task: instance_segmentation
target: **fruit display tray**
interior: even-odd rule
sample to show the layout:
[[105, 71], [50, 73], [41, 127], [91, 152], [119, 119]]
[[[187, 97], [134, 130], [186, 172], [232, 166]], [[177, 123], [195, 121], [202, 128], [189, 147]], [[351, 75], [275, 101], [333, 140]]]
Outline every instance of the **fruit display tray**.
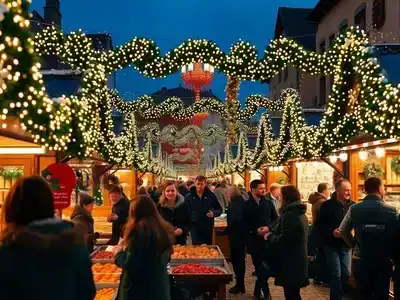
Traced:
[[224, 263], [225, 259], [218, 245], [209, 245], [208, 248], [217, 250], [219, 254], [219, 258], [171, 258], [170, 264], [171, 266], [175, 266], [183, 264], [194, 263], [198, 263], [207, 265], [212, 266], [224, 266]]
[[105, 251], [107, 249], [108, 245], [104, 245], [97, 247], [90, 255], [90, 256], [92, 260], [93, 264], [98, 263], [114, 263], [114, 258], [110, 259], [95, 259], [93, 258], [97, 253], [101, 251]]
[[231, 282], [233, 278], [233, 275], [228, 265], [224, 259], [222, 266], [217, 266], [214, 264], [204, 263], [200, 263], [207, 266], [216, 267], [224, 272], [219, 274], [213, 273], [172, 273], [171, 264], [168, 270], [169, 275], [173, 277], [177, 281], [185, 281], [208, 282], [212, 282], [219, 281], [227, 283]]

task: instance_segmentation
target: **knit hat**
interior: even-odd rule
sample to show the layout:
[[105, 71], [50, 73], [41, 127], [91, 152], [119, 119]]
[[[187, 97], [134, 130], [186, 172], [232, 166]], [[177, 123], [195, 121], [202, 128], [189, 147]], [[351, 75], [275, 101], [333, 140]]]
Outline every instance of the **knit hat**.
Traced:
[[89, 195], [89, 194], [84, 192], [80, 192], [79, 197], [79, 205], [82, 207], [86, 205], [88, 205], [94, 202], [95, 202], [94, 198]]

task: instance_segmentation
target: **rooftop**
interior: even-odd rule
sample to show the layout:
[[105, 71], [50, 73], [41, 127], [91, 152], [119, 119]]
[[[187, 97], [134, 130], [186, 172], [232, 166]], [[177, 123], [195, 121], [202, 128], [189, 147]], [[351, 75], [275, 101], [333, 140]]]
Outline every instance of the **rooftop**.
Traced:
[[277, 38], [283, 33], [284, 36], [292, 39], [309, 50], [315, 50], [316, 46], [315, 40], [315, 36], [317, 31], [317, 26], [316, 22], [308, 20], [308, 17], [313, 10], [314, 9], [308, 8], [279, 7], [278, 11], [274, 37]]
[[340, 2], [340, 0], [319, 0], [319, 1], [314, 8], [308, 17], [308, 20], [311, 21], [318, 23]]

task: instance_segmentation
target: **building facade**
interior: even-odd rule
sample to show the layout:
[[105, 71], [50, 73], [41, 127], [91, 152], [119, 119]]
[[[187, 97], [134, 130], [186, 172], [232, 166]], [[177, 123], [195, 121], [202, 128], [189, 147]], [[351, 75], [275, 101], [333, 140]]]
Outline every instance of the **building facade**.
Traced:
[[[308, 50], [315, 51], [315, 37], [317, 29], [315, 22], [311, 21], [307, 19], [313, 9], [311, 9], [284, 7], [279, 7], [277, 17], [275, 28], [274, 38], [277, 39], [282, 36], [294, 40]], [[317, 107], [316, 98], [316, 88], [315, 83], [316, 77], [302, 72], [299, 69], [289, 65], [283, 70], [278, 73], [275, 77], [270, 80], [270, 97], [274, 100], [278, 99], [283, 89], [290, 88], [296, 89], [300, 95], [300, 101], [304, 108], [313, 108]]]
[[[328, 50], [337, 36], [345, 29], [352, 26], [358, 26], [366, 31], [373, 43], [400, 43], [400, 0], [320, 0], [309, 15], [308, 20], [317, 23], [316, 42], [316, 49], [320, 54]], [[329, 95], [332, 89], [333, 81], [333, 76], [322, 76], [318, 78], [316, 86], [318, 104], [322, 106], [328, 102]]]

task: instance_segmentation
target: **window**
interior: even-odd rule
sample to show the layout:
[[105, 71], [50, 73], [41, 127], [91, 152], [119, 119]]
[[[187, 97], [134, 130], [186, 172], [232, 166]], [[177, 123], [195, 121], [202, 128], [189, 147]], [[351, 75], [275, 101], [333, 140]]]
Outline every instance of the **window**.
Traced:
[[379, 29], [384, 26], [386, 15], [385, 4], [385, 0], [374, 0], [373, 3], [372, 16], [372, 20], [374, 28]]
[[326, 45], [325, 40], [324, 40], [320, 42], [319, 47], [319, 51], [320, 53], [324, 53], [326, 50]]
[[339, 33], [343, 33], [348, 27], [348, 20], [346, 19], [342, 21], [339, 26]]
[[288, 76], [288, 66], [286, 66], [284, 70], [284, 80], [286, 80]]
[[326, 103], [326, 78], [325, 76], [321, 76], [319, 80], [319, 105], [322, 106]]
[[332, 47], [332, 45], [335, 39], [335, 34], [332, 34], [329, 38], [329, 47]]
[[354, 24], [364, 31], [366, 31], [366, 5], [365, 3], [361, 3], [363, 4], [359, 5], [355, 12], [354, 20]]
[[329, 90], [331, 94], [332, 90], [334, 82], [334, 75], [330, 75], [329, 78]]

